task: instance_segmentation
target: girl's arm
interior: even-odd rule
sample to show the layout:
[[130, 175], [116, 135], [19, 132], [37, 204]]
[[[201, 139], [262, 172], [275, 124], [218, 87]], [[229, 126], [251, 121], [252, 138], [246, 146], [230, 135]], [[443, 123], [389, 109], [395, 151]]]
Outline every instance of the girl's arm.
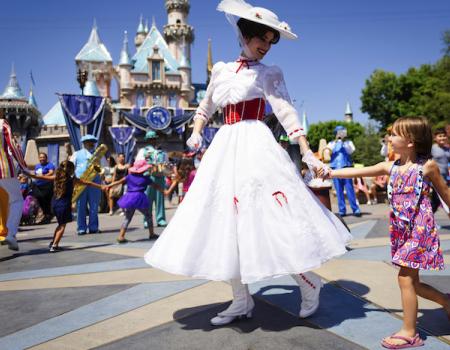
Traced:
[[126, 182], [126, 177], [124, 177], [119, 180], [111, 182], [108, 186], [108, 188], [114, 187], [115, 186], [119, 184], [122, 184]]
[[446, 205], [450, 207], [450, 189], [445, 182], [445, 181], [441, 175], [437, 164], [434, 160], [430, 160], [425, 163], [424, 168], [424, 176], [426, 176], [430, 179], [433, 186]]
[[41, 180], [50, 181], [54, 181], [55, 179], [55, 175], [51, 175], [45, 174], [47, 175], [37, 175], [30, 172], [25, 172], [26, 176], [36, 179]]
[[169, 192], [162, 188], [158, 185], [154, 183], [150, 184], [151, 187], [164, 194], [165, 195], [167, 195]]
[[364, 177], [368, 177], [384, 175], [389, 175], [390, 170], [393, 162], [382, 162], [372, 166], [361, 168], [351, 168], [333, 169], [330, 174], [330, 178], [345, 178]]
[[89, 186], [103, 190], [107, 189], [107, 186], [98, 184], [93, 182], [80, 179], [75, 177], [74, 179], [74, 183], [77, 184], [82, 184], [88, 186]]
[[179, 179], [177, 176], [172, 182], [169, 188], [165, 191], [164, 192], [165, 195], [170, 195], [170, 193], [172, 193], [178, 184], [179, 183]]

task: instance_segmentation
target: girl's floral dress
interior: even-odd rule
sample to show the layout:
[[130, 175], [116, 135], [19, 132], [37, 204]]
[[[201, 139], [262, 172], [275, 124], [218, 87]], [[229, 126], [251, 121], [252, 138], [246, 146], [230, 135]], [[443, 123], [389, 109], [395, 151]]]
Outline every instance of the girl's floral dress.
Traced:
[[399, 168], [399, 161], [396, 161], [392, 167], [388, 191], [391, 209], [390, 216], [390, 231], [392, 263], [396, 265], [417, 269], [428, 270], [440, 270], [444, 268], [444, 262], [429, 195], [431, 186], [423, 178], [422, 161], [411, 167], [402, 174]]

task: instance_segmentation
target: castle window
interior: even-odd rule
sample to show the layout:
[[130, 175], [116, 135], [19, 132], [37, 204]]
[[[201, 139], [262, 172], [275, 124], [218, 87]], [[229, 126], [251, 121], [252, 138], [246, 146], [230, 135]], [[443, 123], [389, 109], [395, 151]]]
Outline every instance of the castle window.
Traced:
[[145, 96], [143, 92], [139, 91], [136, 96], [136, 106], [137, 108], [141, 108], [145, 106]]
[[161, 95], [153, 95], [153, 106], [161, 106], [162, 104], [162, 100]]
[[159, 61], [153, 61], [152, 64], [152, 79], [155, 80], [161, 80], [161, 65]]
[[178, 103], [177, 99], [177, 95], [173, 93], [172, 93], [170, 94], [169, 95], [169, 107], [173, 108], [177, 108]]

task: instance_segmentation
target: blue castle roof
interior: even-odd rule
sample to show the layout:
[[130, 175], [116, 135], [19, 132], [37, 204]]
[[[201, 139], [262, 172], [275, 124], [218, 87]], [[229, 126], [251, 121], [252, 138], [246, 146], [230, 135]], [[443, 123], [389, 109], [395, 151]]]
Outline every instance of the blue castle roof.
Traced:
[[95, 21], [89, 37], [88, 41], [76, 56], [75, 59], [77, 61], [105, 62], [112, 62], [112, 58], [109, 52], [101, 40], [98, 34], [97, 28]]
[[164, 59], [165, 63], [166, 71], [173, 73], [178, 73], [179, 64], [176, 59], [172, 55], [167, 44], [163, 37], [156, 27], [157, 26], [152, 25], [149, 32], [144, 41], [135, 54], [132, 58], [132, 62], [134, 62], [134, 67], [132, 71], [134, 73], [148, 73], [149, 71], [147, 57], [153, 55], [153, 48], [155, 45], [159, 47], [159, 53]]
[[14, 65], [12, 65], [12, 67], [9, 81], [5, 89], [3, 94], [0, 97], [0, 98], [5, 99], [17, 99], [26, 100], [26, 98], [21, 89], [17, 80], [16, 74], [15, 72]]
[[66, 122], [64, 117], [64, 113], [61, 105], [59, 101], [55, 103], [55, 104], [47, 113], [43, 118], [43, 121], [44, 125], [66, 125]]

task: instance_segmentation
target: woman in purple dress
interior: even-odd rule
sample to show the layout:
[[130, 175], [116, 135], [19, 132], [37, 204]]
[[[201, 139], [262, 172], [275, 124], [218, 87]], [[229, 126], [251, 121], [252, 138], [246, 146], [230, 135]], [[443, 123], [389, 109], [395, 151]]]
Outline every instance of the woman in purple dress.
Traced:
[[119, 235], [117, 239], [117, 243], [124, 243], [128, 242], [125, 236], [128, 227], [137, 208], [144, 216], [146, 221], [150, 224], [148, 225], [149, 233], [149, 239], [157, 238], [158, 236], [154, 233], [151, 209], [149, 204], [149, 200], [145, 194], [146, 186], [150, 186], [163, 193], [166, 194], [164, 190], [157, 185], [151, 180], [150, 175], [144, 174], [152, 167], [144, 160], [140, 160], [135, 162], [131, 168], [129, 168], [129, 175], [119, 180], [112, 183], [108, 186], [109, 188], [120, 184], [127, 183], [127, 192], [119, 199], [118, 203], [119, 207], [123, 209], [125, 217], [121, 227]]

